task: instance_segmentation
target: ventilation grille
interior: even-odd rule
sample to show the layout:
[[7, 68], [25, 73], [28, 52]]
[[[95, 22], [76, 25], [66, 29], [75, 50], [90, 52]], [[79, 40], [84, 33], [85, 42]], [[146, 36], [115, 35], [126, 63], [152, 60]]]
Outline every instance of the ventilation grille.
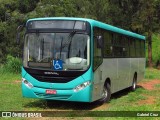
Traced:
[[66, 83], [71, 81], [75, 78], [73, 77], [54, 77], [44, 76], [36, 75], [32, 75], [34, 78], [41, 82], [45, 82], [54, 83]]

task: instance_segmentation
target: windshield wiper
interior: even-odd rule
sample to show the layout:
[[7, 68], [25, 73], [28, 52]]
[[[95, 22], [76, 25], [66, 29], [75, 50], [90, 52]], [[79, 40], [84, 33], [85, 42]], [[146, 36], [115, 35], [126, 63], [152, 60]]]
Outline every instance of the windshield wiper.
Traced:
[[67, 40], [62, 47], [63, 48], [69, 45], [72, 39], [76, 32], [77, 31], [72, 31], [69, 35]]
[[60, 53], [60, 58], [61, 58], [62, 46], [63, 42], [63, 38], [62, 36], [61, 42]]
[[44, 39], [43, 37], [41, 43], [42, 41], [42, 60], [44, 56]]
[[64, 41], [63, 36], [61, 40], [60, 52], [60, 56], [59, 60], [61, 57], [61, 55], [62, 49], [66, 47], [67, 45], [68, 47], [68, 52], [69, 50], [68, 54], [68, 58], [69, 56], [70, 48], [73, 36], [76, 34], [76, 31], [72, 31], [69, 35], [67, 40], [64, 44], [63, 46], [63, 39]]

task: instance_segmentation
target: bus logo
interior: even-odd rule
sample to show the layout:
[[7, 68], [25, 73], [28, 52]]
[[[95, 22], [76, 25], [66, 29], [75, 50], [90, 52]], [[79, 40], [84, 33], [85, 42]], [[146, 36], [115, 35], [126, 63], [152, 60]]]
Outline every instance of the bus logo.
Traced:
[[44, 74], [49, 75], [60, 75], [56, 72], [44, 72]]

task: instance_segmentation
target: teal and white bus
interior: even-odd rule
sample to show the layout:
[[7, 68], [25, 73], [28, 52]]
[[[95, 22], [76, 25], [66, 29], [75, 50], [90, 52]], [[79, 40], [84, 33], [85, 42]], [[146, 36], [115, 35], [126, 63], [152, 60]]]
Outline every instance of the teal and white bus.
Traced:
[[31, 98], [37, 98], [49, 100], [78, 101], [76, 102], [94, 102], [92, 101], [108, 102], [111, 96], [111, 94], [126, 88], [130, 87], [135, 91], [137, 82], [143, 79], [144, 75], [145, 67], [145, 37], [141, 35], [118, 28], [95, 20], [82, 18], [57, 17], [49, 18], [41, 18], [29, 19], [26, 24], [26, 30], [24, 46], [23, 62], [22, 73], [22, 93], [24, 97]]

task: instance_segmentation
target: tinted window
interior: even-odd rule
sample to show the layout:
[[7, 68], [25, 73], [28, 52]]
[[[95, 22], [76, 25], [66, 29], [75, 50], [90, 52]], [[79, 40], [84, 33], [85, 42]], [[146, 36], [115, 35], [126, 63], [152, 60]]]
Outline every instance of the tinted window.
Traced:
[[135, 49], [135, 40], [134, 39], [130, 39], [129, 41], [130, 53], [130, 57], [135, 57], [136, 56]]
[[113, 44], [112, 34], [110, 32], [106, 31], [104, 33], [104, 50], [103, 48], [104, 57], [112, 57], [113, 55], [113, 47], [112, 42]]
[[103, 46], [104, 44], [103, 51], [103, 56], [106, 58], [126, 58], [143, 57], [145, 56], [145, 52], [144, 41], [138, 39], [132, 38], [121, 34], [110, 32], [112, 31], [103, 30], [105, 29], [96, 28], [97, 30], [96, 34], [98, 35], [102, 35], [103, 37], [104, 42]]

